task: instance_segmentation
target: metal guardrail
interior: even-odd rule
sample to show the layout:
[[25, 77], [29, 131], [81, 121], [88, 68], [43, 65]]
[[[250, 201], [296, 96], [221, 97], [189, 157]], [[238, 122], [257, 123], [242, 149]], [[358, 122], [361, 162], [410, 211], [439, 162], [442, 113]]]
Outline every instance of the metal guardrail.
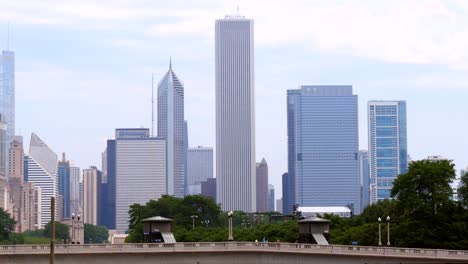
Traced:
[[[265, 243], [243, 242], [200, 242], [201, 243], [149, 244], [95, 244], [73, 245], [56, 245], [55, 250], [55, 254], [91, 254], [124, 253], [128, 254], [137, 253], [180, 252], [245, 252], [249, 251], [256, 252], [279, 252], [305, 254], [340, 255], [347, 256], [369, 256], [374, 257], [430, 259], [457, 260], [468, 260], [468, 251], [458, 250], [430, 249], [389, 247], [373, 247], [357, 246], [335, 245], [324, 245], [289, 243]], [[50, 245], [4, 245], [0, 247], [0, 255], [31, 255], [38, 254], [40, 255], [49, 254]]]

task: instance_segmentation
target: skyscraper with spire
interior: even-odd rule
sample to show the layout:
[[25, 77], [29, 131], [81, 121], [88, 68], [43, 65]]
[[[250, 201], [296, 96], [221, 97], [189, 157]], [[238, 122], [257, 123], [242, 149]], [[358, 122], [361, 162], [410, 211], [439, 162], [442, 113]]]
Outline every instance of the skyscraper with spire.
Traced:
[[173, 71], [171, 60], [169, 64], [169, 69], [158, 85], [157, 98], [157, 124], [158, 136], [166, 139], [167, 145], [167, 194], [181, 197], [185, 195], [185, 175], [184, 171], [185, 161], [185, 149], [184, 144], [185, 138], [184, 134], [185, 129], [184, 120], [184, 88], [182, 83]]
[[241, 210], [247, 212], [256, 212], [256, 178], [255, 133], [254, 62], [254, 21], [241, 16], [227, 16], [223, 19], [216, 20], [215, 25], [215, 83], [216, 105], [216, 166], [217, 188], [217, 198], [223, 210]]

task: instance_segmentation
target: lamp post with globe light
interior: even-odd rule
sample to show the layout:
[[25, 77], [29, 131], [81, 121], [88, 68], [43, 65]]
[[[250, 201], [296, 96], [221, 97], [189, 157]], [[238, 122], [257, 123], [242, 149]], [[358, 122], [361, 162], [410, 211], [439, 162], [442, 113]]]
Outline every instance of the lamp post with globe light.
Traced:
[[387, 246], [390, 246], [390, 216], [388, 216], [386, 217], [387, 225]]
[[382, 220], [379, 216], [378, 221], [378, 229], [379, 227], [378, 234], [378, 240], [379, 238], [378, 245], [381, 246], [382, 246], [381, 237], [381, 222]]

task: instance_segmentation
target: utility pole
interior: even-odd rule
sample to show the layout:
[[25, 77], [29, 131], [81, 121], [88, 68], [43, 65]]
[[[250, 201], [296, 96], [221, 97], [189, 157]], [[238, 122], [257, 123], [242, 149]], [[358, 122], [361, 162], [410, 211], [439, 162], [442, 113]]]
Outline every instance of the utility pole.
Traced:
[[55, 197], [51, 197], [51, 211], [50, 238], [50, 264], [54, 264], [54, 251], [55, 233]]

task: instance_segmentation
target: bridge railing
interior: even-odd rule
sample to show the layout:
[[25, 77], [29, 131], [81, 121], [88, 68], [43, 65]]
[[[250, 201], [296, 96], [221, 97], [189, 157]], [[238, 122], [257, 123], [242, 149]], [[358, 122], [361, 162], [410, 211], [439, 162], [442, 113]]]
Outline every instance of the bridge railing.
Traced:
[[[270, 251], [294, 253], [299, 253], [345, 255], [376, 256], [415, 258], [454, 259], [464, 259], [468, 260], [468, 251], [458, 250], [430, 249], [389, 247], [369, 247], [363, 246], [329, 245], [304, 244], [294, 243], [268, 243], [246, 242], [193, 242], [191, 243], [181, 243], [167, 244], [163, 243], [147, 244], [93, 244], [71, 245], [56, 245], [55, 250], [56, 254], [107, 253], [129, 253], [152, 252], [193, 252], [240, 251]], [[25, 254], [48, 254], [50, 249], [48, 245], [4, 245], [0, 247], [0, 255]]]

